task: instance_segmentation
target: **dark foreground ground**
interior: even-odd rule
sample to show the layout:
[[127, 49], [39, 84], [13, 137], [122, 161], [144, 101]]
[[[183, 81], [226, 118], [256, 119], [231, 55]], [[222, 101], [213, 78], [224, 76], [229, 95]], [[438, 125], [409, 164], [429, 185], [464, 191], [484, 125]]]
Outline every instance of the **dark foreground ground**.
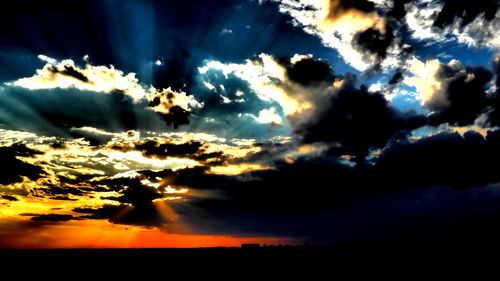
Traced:
[[478, 274], [487, 274], [491, 277], [500, 277], [500, 246], [479, 243], [465, 246], [457, 245], [395, 244], [359, 245], [302, 246], [294, 247], [282, 246], [251, 248], [207, 248], [185, 249], [114, 249], [26, 250], [0, 249], [0, 267], [4, 272], [20, 267], [27, 273], [40, 273], [44, 275], [59, 274], [67, 274], [83, 276], [95, 274], [110, 276], [149, 276], [179, 274], [186, 276], [202, 274], [222, 274], [234, 272], [243, 276], [264, 272], [281, 276], [309, 276], [308, 280], [323, 280], [319, 276], [334, 276], [347, 274], [351, 276], [382, 274], [388, 273], [405, 279], [410, 276], [431, 277], [448, 277], [452, 275], [473, 274], [475, 280], [483, 280]]

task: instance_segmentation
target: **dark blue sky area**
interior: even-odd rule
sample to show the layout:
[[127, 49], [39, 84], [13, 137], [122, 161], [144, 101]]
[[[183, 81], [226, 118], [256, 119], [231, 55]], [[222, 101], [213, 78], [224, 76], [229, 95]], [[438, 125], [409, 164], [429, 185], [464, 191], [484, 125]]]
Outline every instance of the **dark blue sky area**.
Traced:
[[[278, 57], [289, 57], [295, 54], [314, 54], [327, 59], [340, 68], [350, 69], [341, 60], [335, 61], [336, 51], [322, 45], [320, 39], [305, 33], [301, 28], [292, 26], [290, 16], [279, 13], [276, 4], [266, 2], [261, 4], [257, 1], [137, 1], [133, 0], [119, 1], [108, 1], [86, 1], [66, 4], [54, 3], [35, 3], [28, 7], [24, 5], [9, 7], [0, 31], [3, 35], [0, 56], [0, 64], [11, 66], [9, 71], [0, 71], [0, 79], [4, 81], [18, 77], [26, 76], [28, 69], [32, 70], [43, 63], [25, 56], [41, 54], [60, 59], [71, 58], [77, 60], [88, 54], [93, 65], [112, 65], [125, 72], [136, 72], [141, 82], [159, 87], [181, 87], [186, 83], [192, 82], [195, 69], [201, 65], [204, 59], [212, 59], [224, 62], [241, 62], [263, 52]], [[162, 67], [156, 67], [152, 64], [157, 60], [163, 62]], [[25, 70], [23, 64], [29, 65]]]

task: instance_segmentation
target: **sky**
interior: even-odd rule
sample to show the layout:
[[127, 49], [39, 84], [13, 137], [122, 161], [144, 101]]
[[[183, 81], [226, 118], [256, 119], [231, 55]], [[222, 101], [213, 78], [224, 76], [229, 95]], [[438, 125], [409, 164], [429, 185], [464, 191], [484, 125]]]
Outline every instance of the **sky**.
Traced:
[[5, 8], [0, 25], [0, 248], [80, 248], [233, 247], [245, 243], [280, 245], [367, 243], [413, 239], [450, 243], [497, 239], [500, 232], [500, 174], [497, 169], [500, 156], [500, 6], [499, 0], [477, 0], [473, 3], [449, 0], [171, 0], [93, 0], [63, 3], [59, 1], [17, 2]]

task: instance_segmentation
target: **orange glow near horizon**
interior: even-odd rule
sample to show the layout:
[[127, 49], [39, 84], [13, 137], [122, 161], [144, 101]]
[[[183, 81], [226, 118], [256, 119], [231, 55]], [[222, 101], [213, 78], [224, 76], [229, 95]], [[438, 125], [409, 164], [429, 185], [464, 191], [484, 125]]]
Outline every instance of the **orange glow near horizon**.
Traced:
[[245, 243], [256, 243], [269, 245], [284, 244], [296, 244], [291, 239], [272, 237], [240, 237], [221, 235], [171, 234], [156, 228], [145, 228], [133, 226], [116, 225], [103, 220], [85, 220], [81, 221], [72, 221], [61, 223], [50, 223], [33, 227], [32, 222], [18, 222], [2, 228], [0, 235], [0, 248], [35, 249], [68, 249], [87, 248], [91, 249], [108, 248], [190, 248], [213, 247], [237, 247]]

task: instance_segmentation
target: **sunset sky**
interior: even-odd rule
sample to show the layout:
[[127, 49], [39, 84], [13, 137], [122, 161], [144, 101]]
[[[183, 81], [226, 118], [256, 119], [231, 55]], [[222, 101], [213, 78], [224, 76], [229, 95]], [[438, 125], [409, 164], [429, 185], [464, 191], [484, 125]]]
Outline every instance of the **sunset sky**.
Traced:
[[334, 243], [359, 243], [419, 237], [446, 240], [500, 236], [500, 5], [498, 0], [455, 1], [451, 0], [134, 0], [50, 1], [13, 1], [0, 18], [0, 248], [126, 248], [238, 246], [243, 243], [296, 245]]

